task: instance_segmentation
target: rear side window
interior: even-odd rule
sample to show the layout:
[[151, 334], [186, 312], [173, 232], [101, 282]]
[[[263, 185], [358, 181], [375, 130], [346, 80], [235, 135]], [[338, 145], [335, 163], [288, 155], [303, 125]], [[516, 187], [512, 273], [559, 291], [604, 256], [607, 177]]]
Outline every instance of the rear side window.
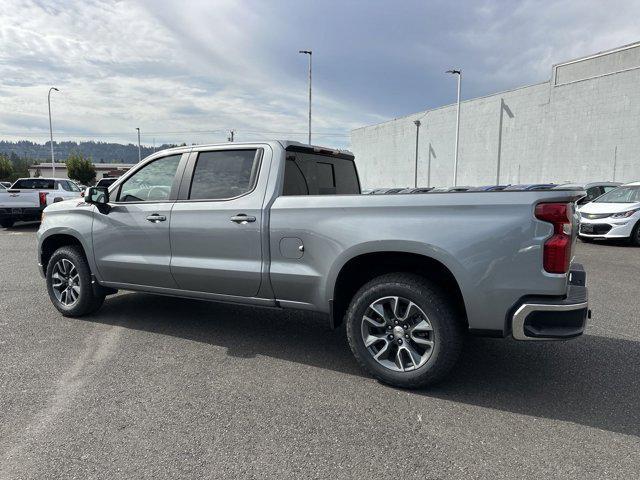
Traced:
[[258, 150], [237, 150], [202, 152], [198, 154], [189, 195], [189, 199], [213, 200], [233, 198], [247, 193], [253, 189], [256, 180], [259, 163]]
[[302, 152], [289, 152], [285, 166], [285, 177], [283, 195], [320, 195], [343, 194], [360, 194], [360, 188], [354, 162], [349, 159]]
[[14, 189], [35, 189], [39, 190], [50, 189], [55, 189], [54, 183], [55, 184], [54, 180], [42, 179], [35, 178], [33, 179], [23, 179], [16, 181], [12, 187]]

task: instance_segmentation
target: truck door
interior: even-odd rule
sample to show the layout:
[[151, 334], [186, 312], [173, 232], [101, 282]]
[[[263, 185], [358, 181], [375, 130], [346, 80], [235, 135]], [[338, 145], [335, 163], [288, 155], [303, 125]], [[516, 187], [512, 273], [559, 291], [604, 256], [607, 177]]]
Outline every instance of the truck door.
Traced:
[[260, 288], [262, 273], [262, 235], [263, 225], [262, 206], [265, 194], [266, 174], [262, 175], [263, 179], [259, 182], [260, 170], [268, 172], [264, 154], [265, 148], [238, 146], [213, 149], [200, 149], [192, 152], [181, 184], [179, 195], [171, 214], [170, 236], [172, 252], [171, 271], [180, 288], [185, 290], [246, 297], [256, 296]]
[[[170, 272], [171, 252], [169, 234], [171, 212], [177, 193], [181, 176], [179, 167], [183, 154], [174, 154], [151, 161], [135, 172], [114, 191], [110, 191], [110, 201], [108, 210], [95, 212], [93, 227], [93, 243], [95, 260], [102, 279], [107, 282], [168, 288], [178, 288]], [[183, 167], [189, 154], [184, 154]]]

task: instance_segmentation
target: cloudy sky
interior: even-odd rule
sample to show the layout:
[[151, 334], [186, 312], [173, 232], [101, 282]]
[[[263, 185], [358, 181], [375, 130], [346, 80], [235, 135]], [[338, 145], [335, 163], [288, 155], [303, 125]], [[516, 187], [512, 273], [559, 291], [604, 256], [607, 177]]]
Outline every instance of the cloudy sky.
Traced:
[[496, 0], [457, 2], [445, 1], [310, 0], [106, 1], [37, 1], [1, 0], [0, 19], [0, 139], [25, 138], [42, 142], [48, 138], [47, 91], [53, 84], [62, 91], [53, 95], [54, 131], [57, 139], [88, 139], [136, 142], [135, 127], [141, 127], [143, 143], [224, 141], [229, 129], [236, 129], [238, 141], [265, 138], [306, 138], [306, 57], [297, 53], [300, 48], [314, 50], [314, 143], [348, 146], [350, 129], [450, 103], [455, 99], [455, 80], [442, 72], [454, 65], [464, 70], [463, 99], [546, 80], [554, 63], [640, 40], [640, 1], [532, 1]]

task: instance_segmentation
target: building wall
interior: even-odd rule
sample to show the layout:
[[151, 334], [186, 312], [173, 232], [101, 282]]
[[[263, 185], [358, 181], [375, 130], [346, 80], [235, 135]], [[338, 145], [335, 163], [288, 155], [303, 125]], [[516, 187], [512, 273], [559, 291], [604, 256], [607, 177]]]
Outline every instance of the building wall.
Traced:
[[[640, 43], [612, 51], [553, 66], [551, 81], [462, 102], [461, 107], [458, 173], [458, 185], [611, 180], [626, 182], [640, 179]], [[418, 159], [418, 186], [443, 186], [452, 184], [455, 136], [455, 104], [352, 131], [351, 140], [364, 188], [414, 185], [416, 127], [413, 120], [421, 120]]]

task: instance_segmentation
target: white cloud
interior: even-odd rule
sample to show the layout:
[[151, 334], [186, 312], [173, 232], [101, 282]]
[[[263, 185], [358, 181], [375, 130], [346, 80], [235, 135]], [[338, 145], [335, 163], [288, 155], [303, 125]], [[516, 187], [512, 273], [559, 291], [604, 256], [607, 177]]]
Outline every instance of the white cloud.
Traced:
[[[114, 137], [96, 137], [135, 142], [135, 126], [142, 128], [144, 142], [200, 142], [224, 140], [227, 129], [236, 128], [239, 140], [269, 136], [306, 139], [306, 58], [296, 53], [301, 47], [314, 49], [314, 131], [347, 133], [352, 128], [450, 102], [455, 97], [451, 81], [442, 71], [454, 64], [465, 69], [465, 98], [548, 79], [552, 63], [639, 40], [640, 2], [567, 0], [554, 2], [492, 0], [454, 7], [445, 0], [402, 2], [401, 6], [384, 1], [348, 2], [333, 0], [309, 3], [290, 0], [221, 0], [120, 2], [116, 1], [42, 1], [4, 0], [0, 16], [0, 106], [0, 138], [25, 138], [25, 133], [38, 132], [31, 140], [47, 141], [47, 90], [53, 84], [62, 90], [53, 96], [54, 128], [59, 132], [73, 132], [91, 137], [93, 133], [114, 133]], [[316, 136], [316, 142], [342, 146], [348, 143], [348, 136]], [[58, 139], [79, 139], [79, 135], [57, 134]], [[148, 133], [185, 131], [210, 133]], [[253, 132], [283, 132], [261, 135]]]

